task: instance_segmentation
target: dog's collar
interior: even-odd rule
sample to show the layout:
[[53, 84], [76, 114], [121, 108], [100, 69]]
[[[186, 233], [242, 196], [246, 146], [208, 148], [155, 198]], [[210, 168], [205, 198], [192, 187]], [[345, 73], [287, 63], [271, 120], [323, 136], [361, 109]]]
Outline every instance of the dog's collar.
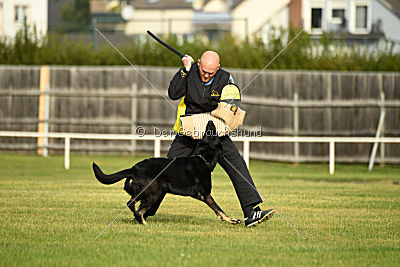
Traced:
[[196, 155], [198, 156], [203, 160], [207, 167], [210, 167], [211, 164], [207, 162], [205, 158], [201, 155], [199, 154], [200, 155]]

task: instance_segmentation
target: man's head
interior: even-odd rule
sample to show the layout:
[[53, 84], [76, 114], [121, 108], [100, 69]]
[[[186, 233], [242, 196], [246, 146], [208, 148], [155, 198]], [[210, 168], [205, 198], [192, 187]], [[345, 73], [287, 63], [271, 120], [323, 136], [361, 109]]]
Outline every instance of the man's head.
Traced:
[[212, 51], [207, 51], [202, 54], [202, 55], [197, 64], [198, 64], [201, 80], [204, 82], [209, 82], [211, 79], [216, 73], [220, 66], [219, 61], [219, 56], [216, 52]]

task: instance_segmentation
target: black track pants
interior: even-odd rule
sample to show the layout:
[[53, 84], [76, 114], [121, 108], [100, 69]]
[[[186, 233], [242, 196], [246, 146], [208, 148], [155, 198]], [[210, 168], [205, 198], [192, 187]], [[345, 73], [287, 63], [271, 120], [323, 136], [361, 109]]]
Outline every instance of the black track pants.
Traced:
[[[229, 136], [219, 137], [223, 147], [223, 156], [220, 157], [218, 162], [228, 175], [232, 182], [240, 203], [243, 211], [245, 206], [252, 204], [253, 206], [262, 202], [260, 197], [253, 182], [247, 167], [243, 159], [239, 153], [238, 150], [232, 141]], [[177, 135], [172, 143], [167, 156], [169, 158], [191, 156], [196, 148], [199, 141], [183, 135]], [[144, 215], [146, 217], [155, 215], [165, 195], [164, 193]]]

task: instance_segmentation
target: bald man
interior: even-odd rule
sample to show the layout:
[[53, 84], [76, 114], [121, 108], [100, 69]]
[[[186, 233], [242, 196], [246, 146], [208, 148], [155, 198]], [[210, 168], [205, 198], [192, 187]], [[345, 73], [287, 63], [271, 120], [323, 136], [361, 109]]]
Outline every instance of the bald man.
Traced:
[[[182, 99], [178, 107], [177, 118], [174, 129], [177, 134], [171, 146], [167, 158], [191, 156], [196, 148], [199, 141], [187, 136], [183, 135], [180, 121], [180, 117], [184, 115], [190, 115], [210, 112], [217, 108], [219, 102], [227, 102], [240, 106], [240, 93], [237, 86], [231, 86], [234, 82], [230, 73], [220, 68], [220, 60], [218, 54], [213, 51], [205, 51], [196, 64], [191, 56], [187, 55], [182, 58], [183, 67], [176, 73], [170, 83], [168, 91], [169, 97], [173, 100]], [[247, 227], [254, 226], [270, 218], [276, 212], [272, 209], [262, 211], [257, 205], [262, 202], [245, 163], [229, 136], [221, 136], [220, 139], [223, 149], [224, 155], [220, 157], [218, 162], [222, 168], [226, 171], [232, 182], [242, 208], [244, 214], [245, 224]], [[143, 216], [154, 216], [165, 195], [162, 195], [154, 205]]]

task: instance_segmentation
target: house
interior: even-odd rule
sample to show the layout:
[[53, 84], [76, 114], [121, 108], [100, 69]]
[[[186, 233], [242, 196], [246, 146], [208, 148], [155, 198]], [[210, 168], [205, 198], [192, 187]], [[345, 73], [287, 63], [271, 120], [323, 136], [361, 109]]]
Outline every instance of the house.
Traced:
[[171, 33], [178, 34], [188, 34], [192, 33], [192, 23], [195, 10], [191, 1], [183, 0], [135, 0], [130, 3], [133, 8], [132, 18], [125, 24], [125, 34], [129, 35], [146, 34], [147, 29], [157, 34], [167, 34]]
[[289, 20], [290, 0], [211, 0], [133, 0], [129, 2], [134, 8], [132, 19], [126, 23], [125, 33], [129, 35], [138, 34], [143, 34], [149, 29], [158, 34], [172, 34], [191, 36], [195, 34], [205, 35], [211, 40], [222, 34], [231, 32], [239, 38], [246, 38], [253, 35], [261, 35], [265, 40], [271, 27], [286, 28], [289, 26]]
[[156, 34], [168, 34], [172, 33], [178, 35], [193, 36], [194, 34], [206, 36], [211, 40], [224, 33], [232, 32], [242, 39], [259, 31], [267, 32], [270, 26], [286, 27], [289, 25], [288, 20], [288, 5], [291, 0], [283, 0], [279, 1], [269, 0], [170, 0], [133, 0], [129, 2], [134, 8], [133, 17], [126, 24], [125, 31], [126, 35], [143, 34], [149, 29]]
[[335, 38], [344, 38], [347, 43], [358, 43], [369, 46], [375, 45], [381, 41], [383, 36], [389, 40], [400, 42], [400, 0], [299, 0], [301, 3], [301, 11], [304, 29], [312, 35], [314, 39], [318, 39], [323, 32], [332, 32]]
[[47, 33], [48, 27], [48, 0], [0, 0], [0, 37], [13, 38], [17, 32], [24, 28], [25, 25], [31, 26], [35, 26], [38, 33], [44, 35]]
[[[130, 16], [126, 20], [124, 31], [126, 35], [144, 35], [148, 29], [157, 34], [175, 34], [179, 36], [186, 36], [203, 35], [212, 40], [221, 34], [230, 32], [235, 36], [242, 39], [252, 36], [260, 36], [266, 43], [271, 29], [287, 28], [291, 25], [304, 30], [310, 34], [312, 39], [319, 40], [324, 32], [332, 32], [335, 38], [344, 38], [348, 44], [359, 43], [369, 46], [378, 44], [384, 37], [389, 40], [400, 42], [400, 0], [261, 0], [123, 0], [118, 2], [123, 10], [127, 6], [131, 7]], [[110, 4], [110, 0], [95, 0]]]
[[[339, 39], [344, 38], [347, 44], [357, 43], [369, 46], [374, 46], [382, 41], [384, 36], [388, 41], [394, 41], [400, 46], [400, 0], [282, 0], [278, 1], [272, 0], [243, 0], [232, 12], [232, 33], [238, 36], [257, 35], [263, 38], [266, 43], [268, 40], [268, 34], [271, 28], [287, 28], [291, 25], [300, 29], [304, 28], [306, 32], [310, 33], [313, 40], [319, 40], [323, 32], [332, 32], [335, 38]], [[245, 28], [239, 18], [244, 18], [246, 23]]]
[[93, 0], [89, 2], [90, 6], [91, 20], [94, 26], [100, 26], [101, 30], [114, 31], [123, 31], [125, 27], [125, 22], [121, 15], [121, 2], [113, 0], [112, 1], [106, 0]]
[[42, 35], [46, 35], [49, 30], [54, 30], [62, 22], [61, 15], [61, 9], [64, 4], [68, 2], [72, 2], [75, 0], [0, 0], [0, 37], [13, 38], [18, 31], [23, 29], [25, 24], [32, 29], [33, 25], [35, 27], [38, 34]]
[[[199, 5], [194, 14], [193, 23], [193, 30], [196, 34], [200, 34], [209, 38], [207, 39], [213, 40], [222, 34], [232, 32], [232, 24], [234, 20], [232, 13], [243, 0], [210, 0], [208, 1], [204, 1], [202, 6]], [[242, 29], [246, 30], [246, 23], [244, 18], [238, 18], [242, 23]]]
[[243, 38], [256, 35], [263, 38], [266, 43], [271, 28], [289, 28], [289, 24], [290, 6], [291, 0], [265, 0], [261, 1], [255, 0], [244, 0], [232, 10], [232, 33], [236, 36]]

